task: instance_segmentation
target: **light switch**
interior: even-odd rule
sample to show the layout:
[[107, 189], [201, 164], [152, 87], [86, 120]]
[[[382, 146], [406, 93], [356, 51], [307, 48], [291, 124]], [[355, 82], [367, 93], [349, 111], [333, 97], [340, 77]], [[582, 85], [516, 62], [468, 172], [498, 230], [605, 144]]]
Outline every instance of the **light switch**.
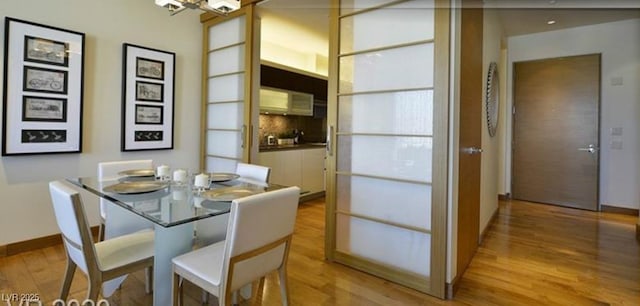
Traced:
[[610, 134], [613, 136], [621, 136], [623, 133], [623, 128], [621, 127], [615, 127], [610, 129]]
[[618, 140], [612, 140], [610, 144], [610, 148], [616, 150], [622, 150], [623, 146], [623, 145], [622, 141]]
[[610, 79], [611, 85], [615, 86], [619, 86], [623, 85], [623, 77], [617, 76], [619, 77], [613, 77]]

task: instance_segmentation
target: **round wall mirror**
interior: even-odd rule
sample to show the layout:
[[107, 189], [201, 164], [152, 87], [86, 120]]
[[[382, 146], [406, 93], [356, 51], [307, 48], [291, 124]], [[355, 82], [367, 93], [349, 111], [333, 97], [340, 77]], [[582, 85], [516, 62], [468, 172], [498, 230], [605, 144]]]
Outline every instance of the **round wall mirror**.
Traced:
[[489, 67], [487, 78], [486, 101], [485, 99], [486, 107], [486, 115], [488, 131], [489, 134], [492, 138], [496, 133], [498, 122], [499, 98], [499, 81], [498, 77], [497, 64], [494, 62], [492, 62]]

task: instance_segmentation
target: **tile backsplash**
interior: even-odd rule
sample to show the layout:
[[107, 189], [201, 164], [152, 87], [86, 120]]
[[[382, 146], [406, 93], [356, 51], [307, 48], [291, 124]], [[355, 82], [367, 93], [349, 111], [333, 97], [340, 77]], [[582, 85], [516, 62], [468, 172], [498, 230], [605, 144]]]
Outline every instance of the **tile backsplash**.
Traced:
[[279, 115], [273, 115], [259, 114], [259, 135], [260, 145], [263, 146], [267, 145], [267, 136], [272, 135], [279, 139], [279, 134], [291, 132], [295, 129], [297, 129], [304, 132], [304, 136], [302, 136], [301, 142], [324, 142], [326, 138], [326, 118], [314, 118], [309, 116]]

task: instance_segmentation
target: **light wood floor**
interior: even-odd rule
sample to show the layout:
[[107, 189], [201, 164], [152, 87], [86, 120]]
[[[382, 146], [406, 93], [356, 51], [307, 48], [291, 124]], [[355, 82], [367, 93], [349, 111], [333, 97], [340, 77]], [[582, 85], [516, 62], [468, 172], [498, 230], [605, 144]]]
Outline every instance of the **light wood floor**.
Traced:
[[[488, 230], [484, 240], [459, 284], [459, 289], [453, 301], [443, 301], [349, 268], [323, 260], [324, 234], [324, 202], [315, 200], [300, 206], [289, 262], [289, 279], [292, 305], [609, 305], [640, 305], [640, 245], [635, 239], [636, 217], [603, 213], [596, 213], [517, 201], [501, 202], [498, 218]], [[56, 298], [65, 266], [65, 255], [62, 245], [0, 258], [0, 293], [38, 293], [47, 306]], [[139, 272], [128, 278], [120, 290], [108, 299], [111, 305], [152, 305], [151, 296], [144, 293], [143, 273]], [[267, 279], [262, 299], [264, 305], [280, 305], [277, 278], [273, 275]], [[71, 290], [70, 298], [83, 300], [86, 293], [86, 279], [77, 271]], [[186, 305], [199, 305], [200, 291], [193, 286], [186, 286]]]

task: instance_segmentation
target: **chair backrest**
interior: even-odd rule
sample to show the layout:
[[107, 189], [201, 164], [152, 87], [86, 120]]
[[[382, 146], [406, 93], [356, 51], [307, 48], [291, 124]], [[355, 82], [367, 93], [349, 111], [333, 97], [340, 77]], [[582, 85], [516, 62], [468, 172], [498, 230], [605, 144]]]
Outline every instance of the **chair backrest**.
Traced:
[[286, 262], [290, 243], [294, 228], [300, 192], [299, 188], [294, 186], [238, 199], [232, 202], [227, 231], [227, 238], [225, 244], [225, 253], [223, 275], [221, 283], [221, 293], [228, 297], [230, 293], [278, 268]]
[[58, 180], [49, 183], [49, 188], [52, 202], [57, 223], [62, 235], [64, 243], [69, 259], [76, 263], [78, 267], [88, 274], [90, 269], [94, 269], [97, 265], [94, 245], [86, 215], [78, 192]]
[[271, 168], [264, 166], [252, 164], [243, 163], [239, 162], [236, 168], [236, 174], [240, 175], [242, 179], [247, 179], [258, 182], [267, 183], [269, 179], [269, 176]]
[[[119, 178], [121, 176], [118, 173], [125, 170], [146, 169], [153, 169], [153, 160], [126, 160], [122, 161], [100, 162], [98, 164], [98, 180], [101, 181], [114, 180]], [[107, 200], [100, 198], [100, 215], [103, 220], [107, 219], [106, 218], [106, 210]]]

